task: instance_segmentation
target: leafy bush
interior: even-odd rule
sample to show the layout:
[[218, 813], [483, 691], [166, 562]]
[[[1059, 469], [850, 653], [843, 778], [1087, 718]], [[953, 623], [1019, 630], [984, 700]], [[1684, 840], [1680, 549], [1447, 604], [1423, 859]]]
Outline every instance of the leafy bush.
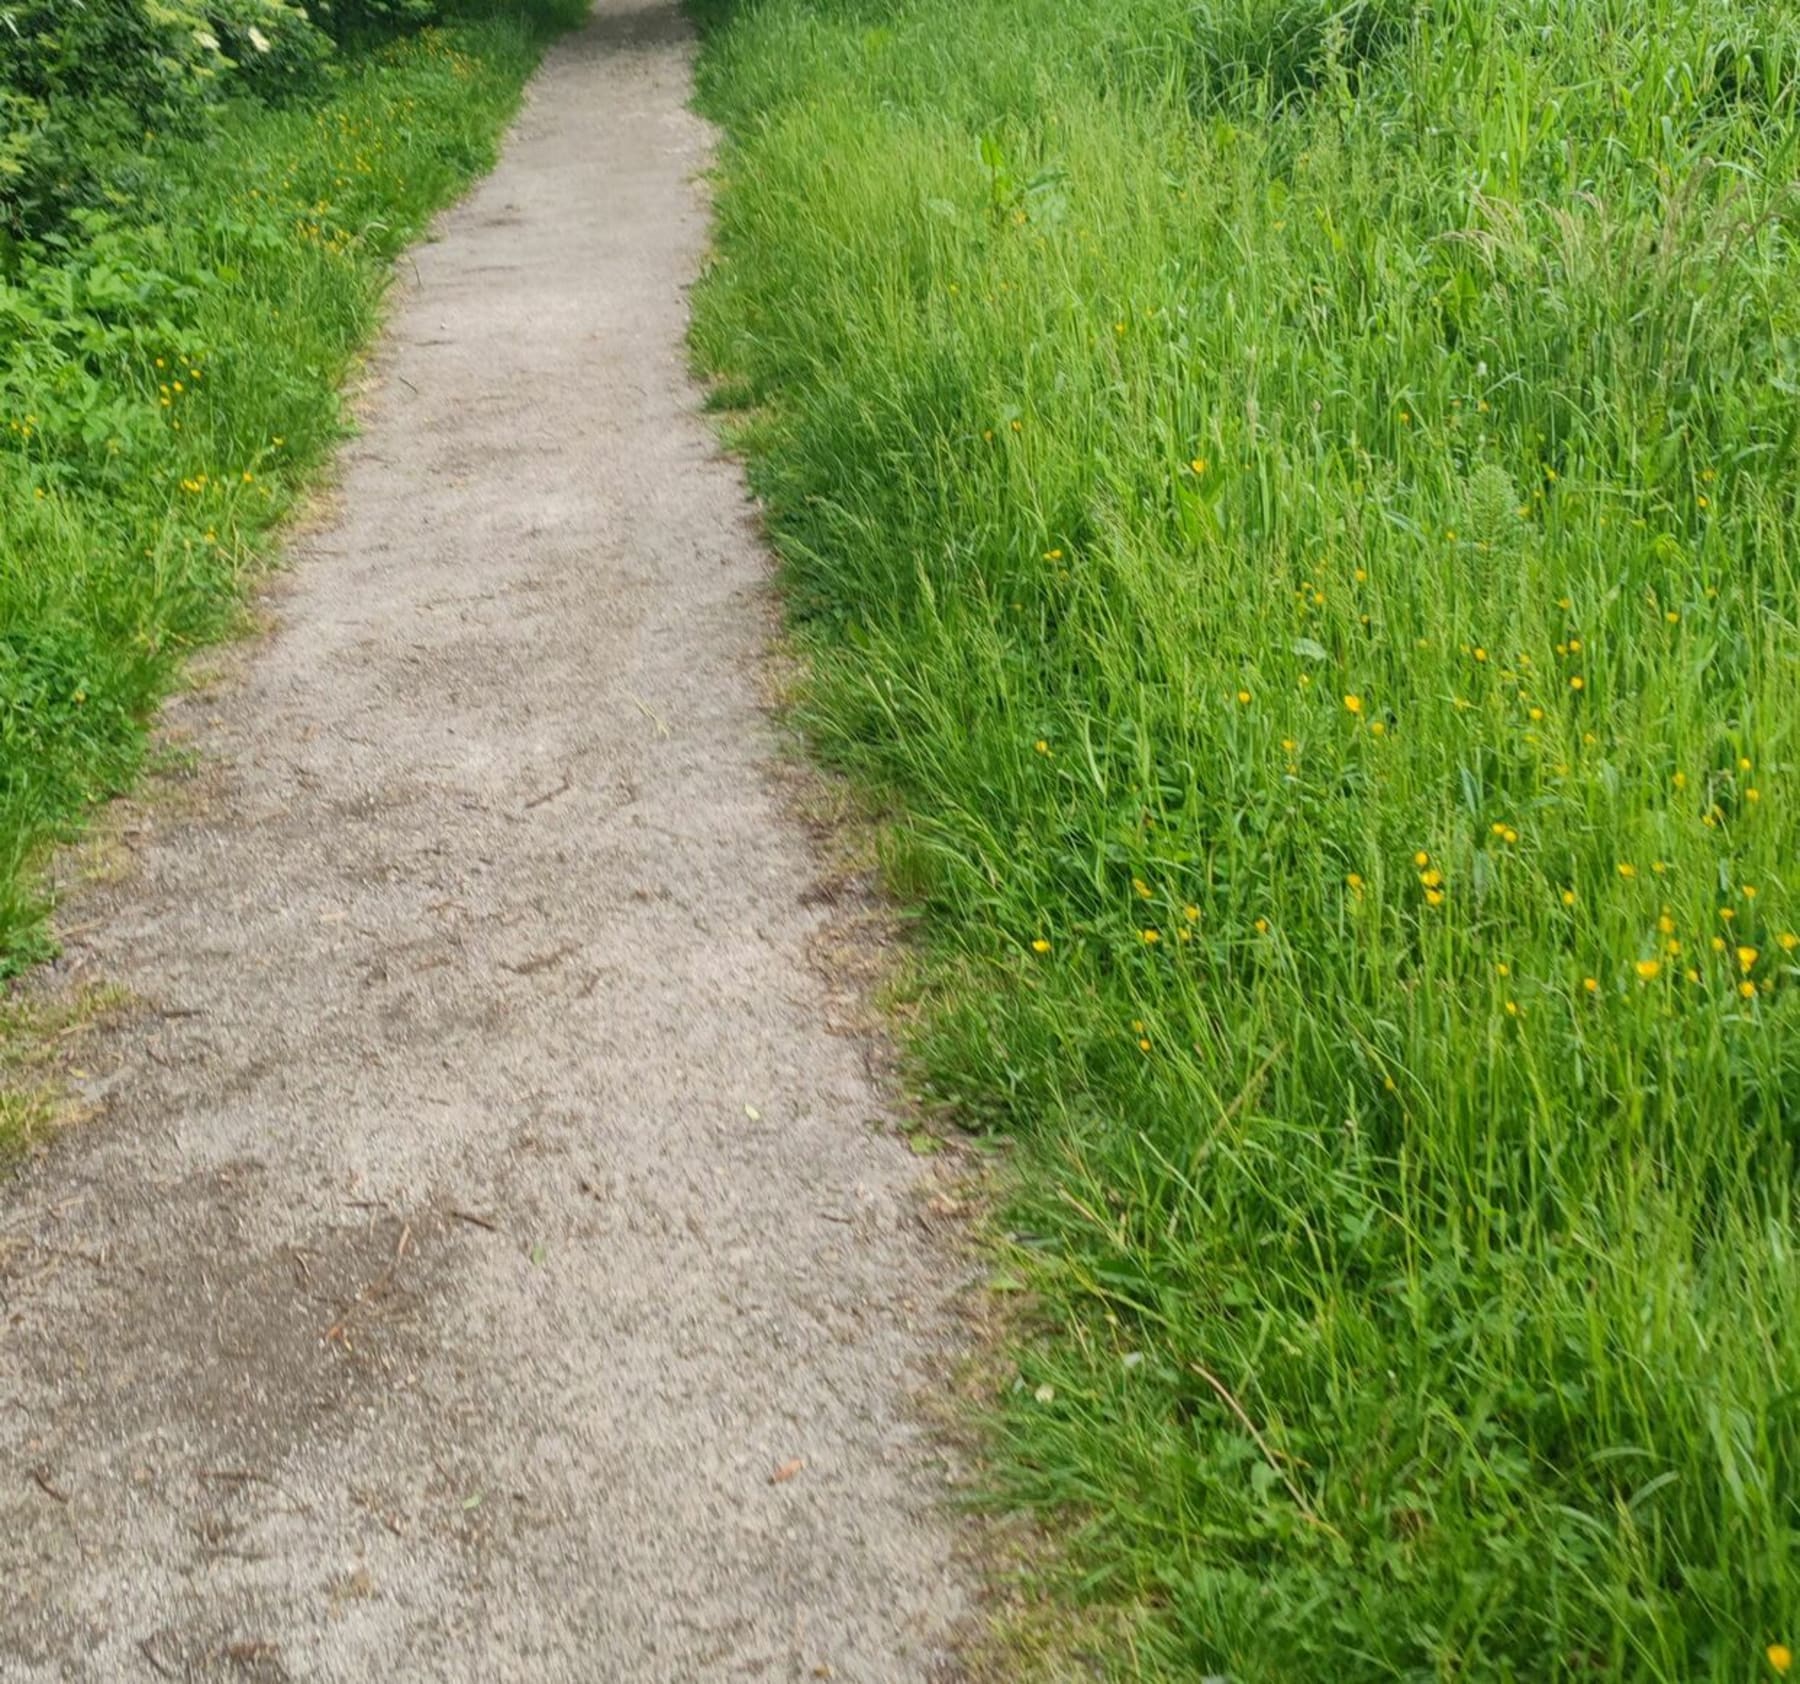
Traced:
[[15, 241], [50, 224], [68, 207], [91, 201], [107, 166], [141, 147], [148, 132], [190, 132], [228, 87], [268, 92], [315, 68], [329, 45], [299, 6], [280, 0], [37, 0], [0, 6], [0, 224]]

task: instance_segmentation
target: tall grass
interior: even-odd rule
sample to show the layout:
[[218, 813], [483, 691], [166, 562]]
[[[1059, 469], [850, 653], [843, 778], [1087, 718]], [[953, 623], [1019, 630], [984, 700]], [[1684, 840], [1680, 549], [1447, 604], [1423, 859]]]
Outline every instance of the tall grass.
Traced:
[[75, 825], [89, 802], [126, 784], [142, 750], [144, 722], [189, 649], [228, 628], [267, 538], [345, 430], [337, 387], [373, 329], [395, 256], [492, 156], [496, 139], [545, 40], [580, 7], [553, 0], [532, 8], [485, 7], [335, 68], [311, 97], [274, 107], [243, 100], [191, 139], [147, 136], [140, 151], [60, 233], [6, 252], [0, 271], [0, 976], [42, 952], [45, 939], [38, 870], [45, 846]]
[[784, 559], [794, 629], [812, 664], [801, 716], [824, 754], [891, 800], [891, 881], [922, 906], [928, 1014], [915, 1046], [925, 1091], [1015, 1144], [1009, 1227], [1039, 1313], [992, 1437], [997, 1494], [1063, 1517], [1067, 1595], [1100, 1611], [1118, 1675], [1240, 1679], [1754, 1680], [1800, 1626], [1800, 1244], [1794, 1210], [1800, 1118], [1800, 628], [1797, 32], [1788, 7], [1707, 0], [1464, 0], [1339, 6], [1296, 0], [753, 0], [709, 6], [704, 96], [731, 133], [696, 341], [738, 423]]

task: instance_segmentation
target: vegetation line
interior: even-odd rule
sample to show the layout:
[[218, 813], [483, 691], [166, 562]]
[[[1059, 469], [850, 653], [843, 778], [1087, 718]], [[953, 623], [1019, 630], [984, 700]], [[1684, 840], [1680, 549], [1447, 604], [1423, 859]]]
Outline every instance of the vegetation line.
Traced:
[[46, 952], [40, 869], [46, 845], [70, 834], [92, 802], [128, 784], [143, 749], [145, 723], [190, 649], [230, 629], [272, 534], [345, 431], [338, 387], [375, 327], [393, 259], [493, 156], [497, 138], [545, 42], [583, 10], [576, 0], [341, 0], [312, 14], [278, 0], [30, 0], [0, 8], [0, 976]]
[[1067, 1551], [1053, 1577], [1100, 1669], [1123, 1678], [1741, 1681], [1785, 1670], [1800, 1609], [1800, 1257], [1794, 1210], [1800, 1118], [1799, 278], [1800, 26], [1772, 0], [699, 0], [704, 101], [729, 134], [694, 338], [766, 504], [810, 678], [797, 710], [820, 753], [886, 801], [888, 880], [923, 911], [916, 1080], [969, 1126], [1012, 1142], [1009, 1222], [1041, 1319], [991, 1412], [994, 1500], [1056, 1517]]

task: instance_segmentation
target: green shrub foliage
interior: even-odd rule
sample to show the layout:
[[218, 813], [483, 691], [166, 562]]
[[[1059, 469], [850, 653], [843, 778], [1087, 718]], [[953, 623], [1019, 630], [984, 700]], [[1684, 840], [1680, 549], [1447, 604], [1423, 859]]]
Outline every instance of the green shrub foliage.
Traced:
[[437, 21], [447, 8], [441, 0], [319, 0], [309, 7], [280, 0], [21, 0], [0, 5], [0, 258], [13, 270], [21, 242], [63, 224], [71, 210], [132, 197], [132, 160], [158, 135], [192, 133], [234, 94], [276, 99], [311, 86], [336, 49]]

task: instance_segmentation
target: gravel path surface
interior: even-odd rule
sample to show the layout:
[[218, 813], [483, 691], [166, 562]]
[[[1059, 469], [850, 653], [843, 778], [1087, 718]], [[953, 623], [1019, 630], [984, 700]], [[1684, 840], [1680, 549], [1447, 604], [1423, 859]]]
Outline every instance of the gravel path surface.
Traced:
[[203, 765], [184, 792], [129, 804], [120, 831], [135, 867], [72, 908], [65, 973], [123, 982], [143, 1005], [83, 1057], [98, 1112], [0, 1196], [0, 1676], [8, 1680], [920, 1680], [952, 1676], [947, 1640], [969, 1603], [942, 1508], [944, 1474], [909, 1401], [946, 1340], [946, 1260], [918, 1207], [924, 1168], [879, 1127], [883, 1102], [858, 1041], [829, 1032], [830, 993], [806, 955], [828, 927], [806, 842], [777, 793], [757, 677], [769, 626], [766, 571], [738, 470], [718, 453], [683, 363], [684, 289], [702, 259], [707, 131], [687, 110], [692, 44], [672, 0], [610, 0], [547, 60], [499, 168], [416, 254], [330, 525], [301, 540], [271, 599], [279, 629], [233, 659], [237, 676], [170, 709]]

